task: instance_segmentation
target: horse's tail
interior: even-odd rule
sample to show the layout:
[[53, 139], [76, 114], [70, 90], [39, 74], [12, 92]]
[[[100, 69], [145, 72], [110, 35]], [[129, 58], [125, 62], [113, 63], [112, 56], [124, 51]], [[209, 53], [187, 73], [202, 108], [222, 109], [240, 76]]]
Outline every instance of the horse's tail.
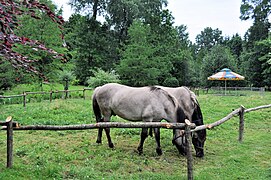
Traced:
[[96, 118], [96, 122], [100, 122], [102, 118], [101, 111], [98, 103], [96, 97], [96, 93], [95, 93], [97, 89], [96, 88], [92, 97], [92, 101], [93, 111]]

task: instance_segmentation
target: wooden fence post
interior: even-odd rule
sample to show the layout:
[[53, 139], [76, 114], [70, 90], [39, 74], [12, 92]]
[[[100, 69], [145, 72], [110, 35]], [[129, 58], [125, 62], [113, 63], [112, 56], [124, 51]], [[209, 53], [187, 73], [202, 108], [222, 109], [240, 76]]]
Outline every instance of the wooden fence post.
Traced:
[[52, 95], [53, 91], [51, 89], [50, 94], [50, 104], [52, 101]]
[[26, 107], [26, 94], [27, 96], [26, 92], [23, 92], [23, 107]]
[[83, 98], [85, 101], [85, 93], [86, 89], [84, 87], [83, 92]]
[[12, 117], [10, 116], [6, 119], [7, 129], [7, 168], [11, 168], [13, 163], [13, 126]]
[[239, 113], [239, 139], [238, 137], [239, 142], [242, 142], [243, 140], [244, 126], [244, 114], [245, 110], [244, 106], [241, 105]]
[[191, 127], [190, 129], [191, 124], [189, 120], [185, 120], [185, 135], [187, 142], [187, 151], [186, 149], [187, 153], [187, 172], [188, 180], [193, 180], [193, 161], [191, 145], [192, 144], [191, 139]]

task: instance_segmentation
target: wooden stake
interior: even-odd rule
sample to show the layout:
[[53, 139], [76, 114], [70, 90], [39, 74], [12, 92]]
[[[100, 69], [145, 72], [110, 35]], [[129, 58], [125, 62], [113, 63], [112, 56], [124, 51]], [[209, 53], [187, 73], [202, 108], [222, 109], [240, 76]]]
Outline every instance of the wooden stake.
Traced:
[[52, 102], [52, 95], [53, 91], [51, 89], [50, 94], [50, 102]]
[[10, 115], [9, 118], [8, 116], [6, 120], [7, 126], [7, 168], [11, 168], [13, 163], [13, 127], [12, 118]]
[[191, 145], [192, 144], [191, 139], [191, 128], [190, 126], [191, 124], [189, 120], [185, 120], [185, 135], [187, 142], [187, 172], [188, 180], [193, 180], [193, 161]]
[[241, 105], [239, 115], [239, 138], [238, 139], [240, 143], [243, 141], [244, 127], [244, 114], [245, 110], [244, 106]]
[[23, 107], [26, 107], [26, 95], [27, 95], [24, 91], [23, 93]]

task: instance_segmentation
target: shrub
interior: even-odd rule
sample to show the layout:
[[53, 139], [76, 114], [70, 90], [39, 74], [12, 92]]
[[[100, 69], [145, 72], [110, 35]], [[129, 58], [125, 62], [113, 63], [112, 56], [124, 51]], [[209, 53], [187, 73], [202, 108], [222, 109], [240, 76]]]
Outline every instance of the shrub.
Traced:
[[93, 71], [94, 76], [90, 77], [87, 81], [87, 83], [89, 86], [94, 88], [105, 84], [108, 83], [115, 83], [113, 82], [117, 83], [120, 82], [119, 77], [115, 72], [116, 71], [113, 71], [107, 72], [101, 69], [97, 69], [96, 71]]
[[179, 81], [174, 77], [170, 77], [164, 80], [166, 81], [163, 82], [163, 86], [174, 87], [178, 87], [179, 85]]

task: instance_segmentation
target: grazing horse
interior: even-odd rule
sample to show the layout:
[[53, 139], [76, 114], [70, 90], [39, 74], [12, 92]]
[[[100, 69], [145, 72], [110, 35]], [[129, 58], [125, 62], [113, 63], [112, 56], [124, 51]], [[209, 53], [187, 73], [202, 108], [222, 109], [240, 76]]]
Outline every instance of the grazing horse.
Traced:
[[[184, 112], [175, 98], [165, 91], [160, 88], [156, 87], [131, 87], [114, 83], [109, 83], [95, 89], [93, 95], [93, 110], [96, 118], [96, 122], [109, 122], [112, 115], [117, 115], [122, 118], [131, 121], [155, 122], [159, 122], [164, 119], [165, 120], [172, 123], [184, 123], [185, 117]], [[144, 142], [148, 135], [148, 128], [142, 128], [141, 135], [141, 139], [139, 145], [137, 149], [140, 155], [143, 153], [143, 146]], [[160, 128], [155, 128], [155, 137], [157, 145], [156, 150], [157, 154], [161, 156], [162, 152], [160, 145]], [[106, 135], [108, 140], [109, 147], [113, 148], [114, 146], [111, 140], [109, 128], [105, 128]], [[184, 151], [184, 145], [178, 141], [173, 139], [175, 145], [180, 151], [180, 149]], [[101, 143], [102, 133], [103, 128], [99, 128], [98, 133], [97, 139], [96, 143]], [[174, 130], [174, 136], [181, 136], [181, 130]]]
[[[191, 122], [196, 124], [196, 126], [203, 125], [203, 118], [199, 103], [198, 102], [196, 98], [196, 95], [186, 87], [182, 87], [172, 88], [168, 87], [156, 86], [166, 91], [170, 94], [175, 97], [184, 111], [184, 112], [186, 116], [190, 121]], [[201, 130], [192, 133], [192, 142], [196, 151], [196, 156], [199, 157], [203, 157], [204, 155], [204, 145], [206, 138], [206, 130]], [[184, 140], [185, 135], [181, 137], [175, 136], [175, 141], [173, 141], [173, 144], [177, 142], [186, 145], [186, 143]], [[185, 153], [183, 154], [186, 154], [186, 150]]]

